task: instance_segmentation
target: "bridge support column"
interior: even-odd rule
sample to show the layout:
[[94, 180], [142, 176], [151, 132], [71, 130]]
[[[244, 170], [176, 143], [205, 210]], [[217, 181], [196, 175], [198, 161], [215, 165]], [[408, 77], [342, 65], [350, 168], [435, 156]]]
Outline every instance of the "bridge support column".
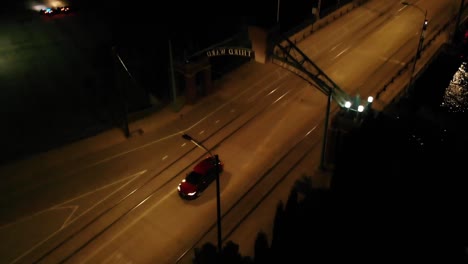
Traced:
[[253, 26], [249, 26], [248, 31], [252, 46], [252, 50], [254, 51], [255, 57], [255, 61], [263, 64], [267, 62], [269, 54], [269, 45], [268, 40], [269, 36], [268, 32], [264, 29], [259, 27]]
[[213, 89], [212, 81], [211, 68], [210, 61], [206, 58], [200, 60], [177, 66], [177, 71], [182, 74], [184, 78], [185, 88], [185, 99], [188, 104], [195, 104], [199, 97], [211, 93]]

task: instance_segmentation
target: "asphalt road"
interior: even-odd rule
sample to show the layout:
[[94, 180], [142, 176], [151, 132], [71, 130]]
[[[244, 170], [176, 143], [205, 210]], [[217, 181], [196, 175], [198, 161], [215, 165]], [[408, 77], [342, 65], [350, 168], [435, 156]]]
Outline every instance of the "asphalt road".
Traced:
[[[182, 256], [179, 263], [190, 263], [192, 248], [207, 242], [214, 242], [216, 237], [215, 218], [216, 205], [214, 184], [196, 201], [185, 202], [176, 194], [176, 186], [196, 161], [206, 155], [204, 151], [183, 141], [179, 133], [186, 132], [220, 155], [226, 165], [221, 181], [224, 242], [231, 239], [240, 245], [243, 255], [252, 255], [255, 232], [262, 230], [270, 234], [277, 203], [285, 200], [294, 181], [307, 173], [324, 187], [329, 183], [329, 175], [317, 174], [327, 97], [314, 87], [289, 71], [274, 64], [263, 65], [251, 62], [228, 75], [216, 93], [194, 107], [182, 117], [140, 137], [81, 157], [31, 166], [29, 170], [20, 166], [4, 170], [12, 180], [16, 176], [21, 179], [1, 190], [4, 195], [2, 204], [9, 204], [8, 211], [11, 220], [0, 229], [1, 237], [11, 242], [0, 247], [2, 259], [5, 263], [106, 263], [173, 263]], [[357, 9], [300, 42], [297, 46], [347, 93], [364, 97], [374, 94], [381, 89], [380, 84], [391, 78], [413, 54], [419, 37], [419, 11], [396, 3], [375, 0]], [[429, 29], [428, 38], [454, 14], [454, 4], [431, 0], [419, 4], [429, 10], [429, 17], [435, 26]], [[440, 46], [441, 40], [433, 41], [432, 47]], [[337, 111], [337, 105], [333, 103], [332, 111]]]

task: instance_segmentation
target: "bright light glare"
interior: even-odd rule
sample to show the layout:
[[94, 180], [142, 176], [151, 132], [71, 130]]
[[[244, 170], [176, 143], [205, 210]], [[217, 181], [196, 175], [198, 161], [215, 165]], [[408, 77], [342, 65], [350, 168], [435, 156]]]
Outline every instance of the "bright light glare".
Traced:
[[351, 106], [351, 102], [350, 101], [346, 101], [345, 103], [345, 107], [348, 108], [352, 107]]
[[48, 0], [42, 2], [35, 1], [31, 1], [27, 2], [27, 6], [33, 10], [38, 12], [42, 10], [44, 10], [48, 8], [55, 8], [64, 6], [68, 6], [70, 4], [66, 3], [69, 1], [46, 1]]
[[367, 100], [369, 102], [367, 103], [372, 103], [374, 98], [371, 96], [369, 96]]
[[364, 108], [364, 106], [360, 105], [358, 107], [358, 112], [363, 112]]
[[50, 1], [50, 5], [55, 8], [63, 6], [67, 5], [63, 2], [61, 1]]
[[46, 5], [40, 4], [34, 4], [36, 5], [32, 5], [31, 8], [33, 10], [38, 12], [42, 10], [44, 10], [48, 8]]

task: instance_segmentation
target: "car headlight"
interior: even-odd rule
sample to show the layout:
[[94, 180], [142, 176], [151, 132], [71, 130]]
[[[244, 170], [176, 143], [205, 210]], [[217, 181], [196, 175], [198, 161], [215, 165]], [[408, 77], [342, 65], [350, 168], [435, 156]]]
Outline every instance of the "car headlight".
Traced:
[[197, 193], [196, 192], [192, 192], [187, 194], [189, 196], [193, 196]]

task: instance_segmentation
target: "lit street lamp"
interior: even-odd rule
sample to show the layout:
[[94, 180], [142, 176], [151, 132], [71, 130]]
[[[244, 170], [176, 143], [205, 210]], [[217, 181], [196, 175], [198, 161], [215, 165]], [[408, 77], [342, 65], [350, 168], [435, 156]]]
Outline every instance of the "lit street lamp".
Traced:
[[415, 58], [414, 56], [414, 61], [411, 73], [410, 79], [407, 90], [409, 90], [412, 86], [413, 80], [413, 76], [415, 71], [417, 60], [419, 59], [424, 39], [425, 32], [427, 28], [428, 23], [427, 16], [427, 10], [424, 10], [417, 5], [404, 1], [403, 0], [402, 4], [408, 6], [412, 6], [416, 8], [424, 14], [424, 19], [417, 48]]
[[[367, 110], [364, 114], [371, 111], [371, 107], [374, 100], [373, 96], [368, 96], [366, 104], [362, 104], [359, 94], [354, 97], [353, 102], [349, 101], [345, 101], [344, 106], [346, 109], [346, 114], [340, 117], [347, 119], [351, 116], [354, 116], [353, 124], [357, 124], [361, 113]], [[320, 165], [320, 170], [326, 170], [325, 161], [326, 148], [327, 144], [328, 136], [328, 124], [329, 120], [330, 110], [332, 99], [332, 92], [329, 92], [327, 99], [327, 107], [326, 112], [324, 134], [322, 143], [322, 147]], [[350, 111], [355, 113], [349, 113]]]
[[199, 142], [191, 137], [191, 136], [187, 134], [182, 134], [182, 138], [190, 141], [198, 147], [206, 151], [214, 161], [215, 162], [216, 178], [216, 189], [217, 211], [217, 241], [218, 253], [222, 253], [222, 240], [221, 225], [221, 221], [220, 190], [220, 182], [219, 178], [220, 174], [220, 170], [219, 163], [220, 163], [218, 155], [213, 155], [209, 149], [204, 146], [201, 142]]
[[361, 113], [363, 113], [366, 109], [369, 113], [369, 111], [373, 110], [371, 108], [374, 99], [372, 96], [368, 96], [367, 101], [365, 104], [362, 103], [359, 94], [354, 98], [354, 103], [350, 101], [346, 101], [344, 105], [348, 112], [350, 111], [357, 112], [354, 119], [356, 122], [361, 117]]
[[354, 104], [350, 101], [346, 101], [344, 105], [347, 110], [349, 110], [361, 113], [362, 112], [367, 108], [371, 108], [374, 99], [372, 96], [368, 96], [367, 101], [367, 102], [364, 106], [361, 102], [359, 95], [358, 95], [355, 97]]

